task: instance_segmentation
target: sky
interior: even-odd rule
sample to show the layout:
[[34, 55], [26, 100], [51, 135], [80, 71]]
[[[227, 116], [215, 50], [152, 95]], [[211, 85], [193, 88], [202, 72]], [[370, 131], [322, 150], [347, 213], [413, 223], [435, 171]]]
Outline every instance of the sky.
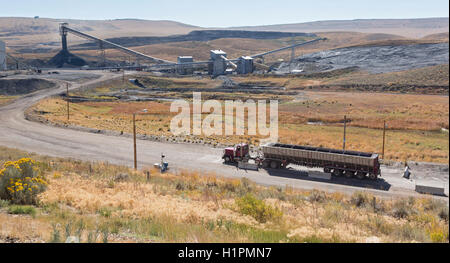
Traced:
[[152, 20], [171, 20], [193, 25], [205, 27], [219, 27], [265, 25], [295, 23], [328, 20], [366, 19], [383, 18], [416, 18], [449, 17], [449, 0], [319, 0], [221, 0], [132, 0], [5, 0], [0, 0], [0, 17], [32, 17], [37, 16], [48, 18], [82, 19], [95, 20], [133, 18]]

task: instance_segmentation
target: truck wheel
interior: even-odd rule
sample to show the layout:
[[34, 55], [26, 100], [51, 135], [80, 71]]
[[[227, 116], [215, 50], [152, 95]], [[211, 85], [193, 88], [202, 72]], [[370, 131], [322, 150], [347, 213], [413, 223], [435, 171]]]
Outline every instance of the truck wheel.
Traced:
[[366, 173], [364, 172], [357, 172], [356, 177], [357, 175], [357, 178], [361, 180], [365, 179], [366, 175]]
[[225, 163], [230, 163], [231, 161], [231, 160], [229, 156], [227, 156], [223, 159], [225, 159]]
[[377, 175], [373, 174], [369, 174], [369, 179], [373, 180], [373, 181], [377, 180]]
[[352, 178], [354, 176], [354, 172], [350, 171], [344, 171], [345, 177], [348, 178]]
[[262, 167], [264, 168], [268, 168], [269, 166], [269, 162], [265, 161], [262, 162]]
[[279, 167], [279, 166], [278, 162], [274, 161], [273, 160], [270, 164], [270, 167], [273, 169], [278, 169]]
[[343, 172], [343, 171], [338, 169], [334, 169], [332, 173], [332, 175], [338, 177], [342, 176]]
[[331, 169], [329, 168], [324, 168], [324, 173], [331, 173]]

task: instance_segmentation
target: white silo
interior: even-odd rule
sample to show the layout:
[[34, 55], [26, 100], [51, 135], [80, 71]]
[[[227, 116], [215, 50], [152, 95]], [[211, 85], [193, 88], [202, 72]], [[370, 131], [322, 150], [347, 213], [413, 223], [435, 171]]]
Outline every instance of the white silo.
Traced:
[[0, 40], [0, 71], [3, 71], [7, 69], [6, 66], [6, 46], [4, 42]]

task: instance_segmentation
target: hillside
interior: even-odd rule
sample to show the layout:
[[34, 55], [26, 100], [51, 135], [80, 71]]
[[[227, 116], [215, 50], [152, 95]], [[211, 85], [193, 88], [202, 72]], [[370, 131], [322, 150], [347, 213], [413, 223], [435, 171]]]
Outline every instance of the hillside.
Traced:
[[[30, 47], [47, 49], [58, 47], [60, 40], [58, 28], [60, 22], [67, 22], [75, 29], [103, 38], [165, 36], [185, 34], [195, 30], [204, 30], [213, 28], [203, 28], [172, 21], [159, 21], [132, 19], [104, 20], [80, 20], [64, 19], [5, 17], [0, 17], [0, 39], [5, 41], [7, 45], [16, 49]], [[448, 18], [429, 18], [427, 19], [377, 19], [357, 20], [325, 21], [291, 24], [245, 27], [219, 28], [223, 30], [273, 31], [314, 33], [323, 32], [355, 32], [374, 34], [370, 40], [385, 39], [391, 35], [399, 35], [394, 38], [406, 37], [411, 38], [417, 38], [428, 37], [425, 39], [442, 39], [443, 35], [434, 35], [449, 32]], [[70, 44], [78, 44], [86, 42], [78, 37], [69, 36]]]
[[[214, 49], [221, 49], [227, 52], [230, 58], [235, 58], [244, 55], [250, 55], [283, 47], [292, 44], [292, 38], [268, 39], [254, 39], [248, 38], [244, 39], [230, 38], [221, 38], [216, 40], [206, 41], [192, 41], [165, 43], [154, 44], [132, 47], [135, 50], [146, 54], [173, 61], [180, 55], [192, 55], [197, 60], [202, 60], [209, 59], [209, 50]], [[327, 38], [327, 41], [323, 41], [310, 45], [300, 47], [296, 51], [297, 56], [305, 54], [351, 46], [378, 44], [389, 42], [393, 45], [399, 45], [425, 43], [434, 43], [434, 40], [422, 40], [408, 39], [397, 35], [383, 34], [371, 34], [352, 32], [325, 32], [323, 33], [317, 33], [319, 37]], [[291, 55], [291, 51], [287, 50], [274, 55], [270, 55], [265, 58], [267, 63], [274, 63], [280, 59], [289, 60]], [[85, 55], [93, 57], [98, 55], [97, 50], [90, 50], [76, 51], [73, 46], [74, 53], [81, 56]], [[107, 57], [113, 60], [124, 57], [118, 50], [107, 50]], [[303, 37], [296, 37], [294, 41], [304, 41], [308, 39]], [[131, 45], [138, 45], [135, 40], [130, 39]], [[38, 54], [33, 54], [33, 58]], [[84, 59], [90, 59], [88, 56]]]
[[424, 18], [422, 19], [368, 19], [346, 20], [321, 21], [302, 23], [272, 25], [245, 27], [237, 27], [232, 29], [240, 30], [271, 31], [294, 32], [320, 32], [343, 31], [347, 31], [367, 33], [382, 33], [399, 35], [411, 38], [420, 38], [427, 35], [441, 33], [449, 31], [449, 18]]
[[449, 39], [449, 32], [444, 32], [446, 33], [441, 33], [428, 35], [422, 38], [422, 39], [426, 40], [430, 39], [437, 40], [447, 41], [448, 43]]
[[[157, 21], [130, 19], [110, 20], [80, 20], [37, 18], [39, 19], [30, 18], [0, 17], [0, 39], [4, 40], [8, 46], [27, 46], [39, 44], [40, 47], [53, 47], [58, 46], [60, 41], [59, 32], [59, 23], [63, 21], [68, 23], [72, 28], [103, 38], [109, 38], [129, 36], [165, 36], [177, 34], [186, 34], [193, 30], [198, 29], [198, 27], [193, 26], [171, 21]], [[75, 37], [69, 37], [72, 43], [81, 43], [85, 40]]]

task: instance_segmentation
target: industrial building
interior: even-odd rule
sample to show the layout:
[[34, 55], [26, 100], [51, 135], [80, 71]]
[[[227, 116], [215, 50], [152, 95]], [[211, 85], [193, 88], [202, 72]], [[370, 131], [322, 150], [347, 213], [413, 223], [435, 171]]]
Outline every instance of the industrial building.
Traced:
[[[231, 74], [250, 74], [254, 72], [255, 59], [260, 59], [264, 60], [264, 57], [270, 54], [274, 54], [286, 50], [292, 49], [291, 61], [294, 61], [295, 52], [295, 48], [327, 39], [321, 38], [299, 43], [262, 53], [249, 56], [242, 56], [236, 59], [229, 59], [226, 52], [222, 50], [210, 50], [210, 59], [206, 61], [194, 61], [192, 56], [179, 56], [176, 62], [166, 60], [146, 55], [123, 46], [90, 35], [71, 28], [65, 23], [60, 23], [60, 32], [62, 44], [62, 51], [51, 59], [60, 58], [62, 65], [70, 60], [70, 55], [67, 45], [67, 34], [70, 33], [79, 37], [98, 43], [101, 55], [100, 58], [103, 63], [99, 64], [105, 66], [105, 48], [113, 48], [135, 57], [137, 61], [144, 60], [154, 64], [150, 66], [146, 66], [147, 69], [152, 69], [170, 72], [175, 72], [180, 75], [188, 75], [193, 74], [195, 69], [207, 67], [209, 75], [216, 76]], [[138, 68], [142, 69], [139, 62], [137, 64]], [[265, 66], [263, 61], [261, 65]]]
[[211, 50], [210, 53], [210, 60], [208, 60], [212, 63], [209, 63], [208, 71], [210, 75], [218, 76], [219, 75], [224, 75], [226, 71], [227, 67], [227, 53], [221, 50]]
[[[177, 60], [177, 64], [178, 64], [176, 68], [177, 74], [184, 75], [188, 75], [193, 74], [194, 68], [187, 63], [191, 63], [194, 62], [193, 57], [191, 56], [179, 56]], [[188, 64], [189, 65], [182, 65], [184, 64]]]
[[7, 70], [6, 57], [6, 46], [4, 42], [2, 41], [0, 41], [0, 71], [3, 71]]
[[237, 66], [238, 66], [237, 69], [238, 74], [248, 74], [253, 73], [254, 67], [254, 62], [252, 57], [248, 56], [242, 56], [241, 58], [240, 56]]

